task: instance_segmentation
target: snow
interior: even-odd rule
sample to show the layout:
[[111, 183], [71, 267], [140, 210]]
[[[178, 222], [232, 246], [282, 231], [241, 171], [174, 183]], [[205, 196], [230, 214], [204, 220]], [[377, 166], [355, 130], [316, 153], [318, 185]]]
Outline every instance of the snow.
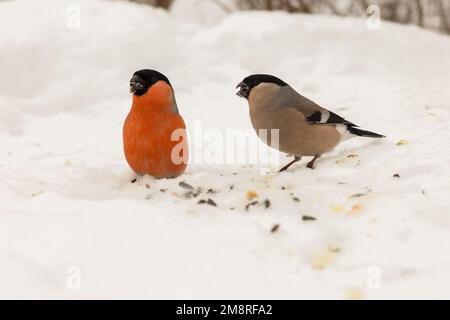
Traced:
[[[0, 181], [0, 298], [286, 298], [290, 299], [309, 298], [450, 298], [450, 198], [449, 144], [450, 112], [450, 38], [414, 27], [382, 23], [381, 30], [368, 30], [363, 19], [256, 12], [235, 13], [207, 23], [190, 12], [181, 20], [182, 10], [172, 13], [122, 1], [42, 1], [0, 1]], [[252, 72], [276, 74], [305, 95], [365, 128], [388, 136], [384, 140], [356, 139], [345, 142], [317, 162], [316, 170], [305, 169], [306, 159], [285, 174], [263, 174], [259, 165], [235, 163], [192, 163], [183, 176], [166, 181], [145, 177], [132, 185], [133, 175], [123, 157], [121, 135], [122, 125], [131, 103], [127, 82], [135, 70], [152, 67], [166, 74], [174, 86], [180, 110], [190, 128], [251, 131], [246, 101], [235, 96], [235, 85]], [[190, 131], [192, 148], [200, 154], [212, 144]], [[181, 180], [204, 190], [197, 198], [185, 198]], [[246, 209], [248, 191], [256, 191], [259, 204]], [[200, 199], [213, 199], [218, 207], [196, 204]], [[267, 198], [272, 204], [267, 210], [261, 203]], [[316, 221], [302, 221], [304, 215], [316, 217]], [[269, 232], [276, 223], [280, 227], [275, 233]], [[75, 275], [79, 286], [70, 286]], [[282, 156], [280, 165], [290, 160]], [[205, 193], [211, 187], [216, 193]]]

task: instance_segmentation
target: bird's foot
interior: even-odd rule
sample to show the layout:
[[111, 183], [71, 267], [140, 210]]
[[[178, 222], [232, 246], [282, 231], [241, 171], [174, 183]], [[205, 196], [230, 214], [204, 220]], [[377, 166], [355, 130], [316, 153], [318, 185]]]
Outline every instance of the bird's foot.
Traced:
[[295, 163], [301, 160], [301, 157], [299, 157], [295, 156], [294, 160], [289, 163], [283, 167], [279, 170], [280, 173], [285, 171], [291, 166]]
[[320, 157], [320, 155], [316, 155], [307, 165], [306, 167], [313, 170], [314, 168], [315, 161]]
[[137, 174], [137, 176], [131, 180], [132, 185], [133, 184], [137, 182], [143, 175], [139, 174]]

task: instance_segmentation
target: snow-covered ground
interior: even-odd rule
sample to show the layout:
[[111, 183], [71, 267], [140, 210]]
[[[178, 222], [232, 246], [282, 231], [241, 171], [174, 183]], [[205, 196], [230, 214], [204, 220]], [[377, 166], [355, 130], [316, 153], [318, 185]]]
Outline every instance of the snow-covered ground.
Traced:
[[[237, 13], [203, 24], [179, 17], [183, 10], [167, 12], [120, 1], [0, 1], [0, 298], [414, 298], [450, 298], [450, 60], [450, 38], [413, 27], [383, 23], [380, 30], [368, 30], [365, 20], [259, 12]], [[272, 73], [282, 78], [299, 91], [364, 128], [388, 135], [385, 140], [353, 139], [319, 160], [315, 171], [304, 168], [306, 159], [285, 174], [262, 175], [258, 165], [193, 163], [179, 179], [157, 181], [147, 176], [135, 184], [129, 183], [133, 176], [122, 153], [121, 128], [131, 103], [127, 84], [134, 70], [151, 67], [167, 74], [176, 91], [179, 108], [189, 127], [200, 123], [204, 129], [251, 129], [247, 103], [235, 96], [235, 85], [250, 73]], [[196, 197], [188, 197], [188, 191], [178, 185], [182, 181], [204, 190]], [[191, 140], [198, 153], [209, 146]], [[218, 206], [196, 203], [211, 198]], [[315, 217], [315, 221], [304, 221], [303, 216]], [[246, 210], [247, 203], [260, 201]], [[270, 200], [270, 208], [264, 205], [265, 198]]]

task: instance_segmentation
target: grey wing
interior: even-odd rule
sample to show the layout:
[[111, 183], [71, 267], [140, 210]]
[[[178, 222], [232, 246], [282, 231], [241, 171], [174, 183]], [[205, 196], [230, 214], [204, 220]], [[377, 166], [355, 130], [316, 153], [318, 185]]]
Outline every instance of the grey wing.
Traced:
[[357, 125], [322, 107], [305, 97], [299, 94], [293, 89], [289, 86], [285, 86], [287, 87], [283, 87], [278, 100], [279, 102], [279, 107], [288, 107], [293, 108], [303, 113], [307, 122], [315, 123], [320, 124], [344, 124], [351, 127], [358, 127]]

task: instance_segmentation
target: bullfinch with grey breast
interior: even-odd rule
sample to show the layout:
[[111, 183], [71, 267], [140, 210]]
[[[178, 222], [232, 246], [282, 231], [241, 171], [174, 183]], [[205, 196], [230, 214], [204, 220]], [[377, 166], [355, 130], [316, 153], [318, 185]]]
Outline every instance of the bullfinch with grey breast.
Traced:
[[298, 93], [290, 86], [282, 80], [272, 75], [258, 74], [248, 76], [237, 86], [238, 90], [237, 95], [248, 99], [250, 118], [255, 131], [278, 129], [278, 145], [272, 146], [270, 136], [264, 142], [280, 151], [294, 156], [294, 160], [282, 168], [279, 172], [287, 170], [293, 164], [299, 161], [302, 156], [310, 156], [314, 157], [306, 166], [313, 169], [315, 161], [323, 154], [332, 150], [341, 142], [354, 137], [383, 138], [384, 136], [376, 133], [359, 129], [357, 125], [322, 107]]
[[132, 95], [132, 105], [123, 127], [123, 142], [125, 157], [132, 170], [139, 175], [147, 174], [157, 178], [170, 178], [178, 176], [185, 171], [188, 159], [188, 145], [185, 122], [179, 113], [173, 89], [167, 77], [157, 71], [145, 69], [135, 72], [130, 81], [130, 91]]

